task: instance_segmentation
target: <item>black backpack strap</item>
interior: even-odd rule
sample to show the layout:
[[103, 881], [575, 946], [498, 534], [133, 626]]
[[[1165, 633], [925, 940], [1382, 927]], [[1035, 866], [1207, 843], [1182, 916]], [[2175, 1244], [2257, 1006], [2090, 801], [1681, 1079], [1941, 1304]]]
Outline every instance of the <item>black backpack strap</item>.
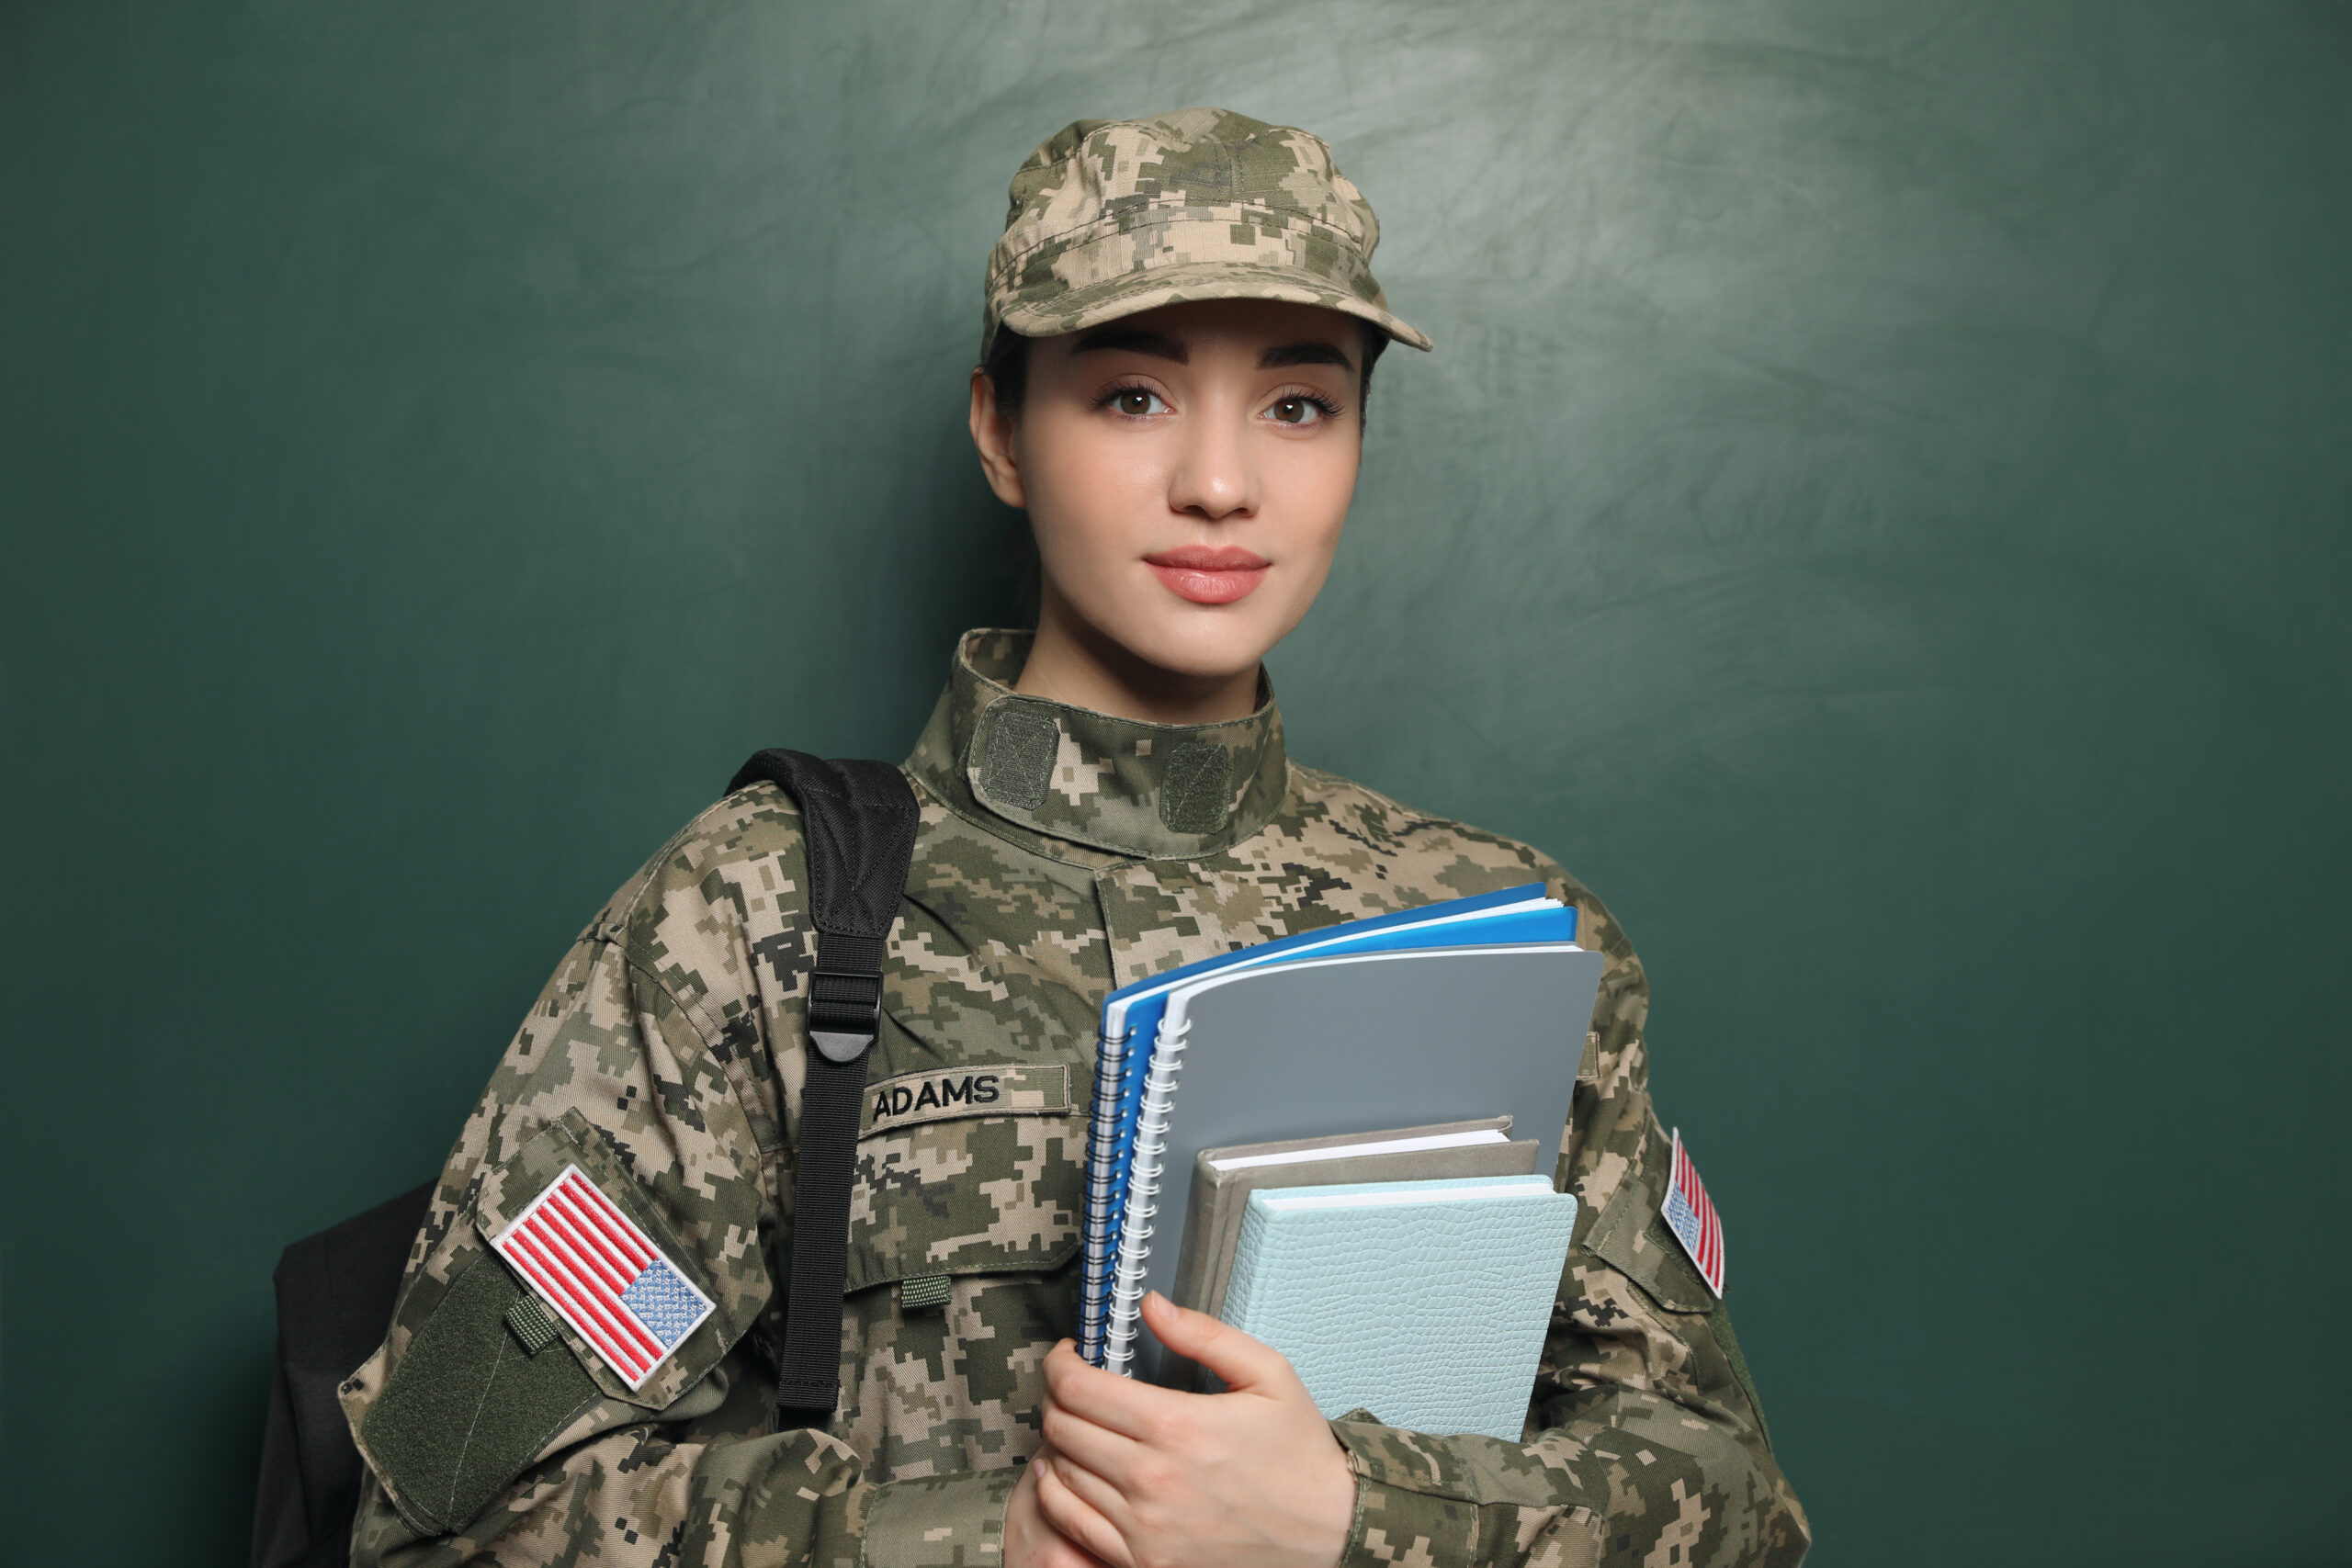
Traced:
[[912, 790], [897, 766], [868, 761], [828, 761], [786, 750], [767, 750], [751, 757], [728, 785], [730, 793], [760, 779], [775, 783], [796, 800], [802, 815], [808, 882], [808, 909], [819, 936], [807, 1010], [810, 1044], [800, 1122], [786, 1325], [776, 1403], [781, 1426], [820, 1426], [829, 1422], [838, 1402], [849, 1207], [869, 1048], [879, 1031], [882, 960], [911, 861], [918, 811]]

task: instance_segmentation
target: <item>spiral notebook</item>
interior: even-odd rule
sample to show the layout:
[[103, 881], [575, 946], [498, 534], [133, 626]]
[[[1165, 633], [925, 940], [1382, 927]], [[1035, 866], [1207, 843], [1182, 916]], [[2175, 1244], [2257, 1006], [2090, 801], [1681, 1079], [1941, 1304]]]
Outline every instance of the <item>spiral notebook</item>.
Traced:
[[1089, 1145], [1080, 1349], [1095, 1364], [1148, 1376], [1156, 1359], [1139, 1341], [1137, 1310], [1145, 1291], [1171, 1289], [1193, 1157], [1203, 1146], [1510, 1113], [1517, 1127], [1543, 1141], [1539, 1170], [1555, 1156], [1603, 960], [1574, 944], [1577, 914], [1532, 886], [1363, 920], [1222, 955], [1114, 992], [1105, 1001]]

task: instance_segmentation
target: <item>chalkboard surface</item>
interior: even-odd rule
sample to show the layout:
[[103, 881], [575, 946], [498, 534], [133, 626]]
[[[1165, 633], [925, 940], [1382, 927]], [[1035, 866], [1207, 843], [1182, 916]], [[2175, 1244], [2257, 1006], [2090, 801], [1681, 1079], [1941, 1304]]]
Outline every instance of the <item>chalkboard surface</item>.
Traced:
[[2309, 1563], [2346, 1559], [2342, 1116], [2352, 376], [2352, 25], [2342, 6], [1868, 0], [837, 5], [342, 0], [325, 5], [19, 2], [0, 9], [0, 525], [6, 532], [6, 1104], [0, 1433], [12, 1562], [241, 1562], [281, 1246], [428, 1174], [548, 967], [605, 896], [758, 746], [903, 755], [962, 628], [1012, 614], [1017, 521], [986, 496], [961, 426], [983, 263], [1012, 165], [1063, 121], [1211, 102], [1321, 131], [1380, 209], [1382, 280], [1440, 349], [1383, 363], [1360, 499], [1325, 604], [1272, 661], [1296, 756], [1548, 848], [1611, 901], [1653, 968], [1656, 1086], [1721, 1203], [1741, 1335], [1826, 1568], [1884, 1563]]

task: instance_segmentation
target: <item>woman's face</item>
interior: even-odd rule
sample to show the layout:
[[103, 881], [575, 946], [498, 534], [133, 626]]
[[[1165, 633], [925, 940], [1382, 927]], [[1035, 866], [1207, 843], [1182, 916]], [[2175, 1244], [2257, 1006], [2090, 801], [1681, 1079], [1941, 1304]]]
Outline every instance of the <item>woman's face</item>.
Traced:
[[1361, 456], [1361, 331], [1354, 318], [1319, 308], [1260, 299], [1176, 304], [1031, 344], [1026, 398], [1017, 422], [998, 419], [983, 377], [975, 388], [974, 431], [991, 485], [1005, 502], [1028, 511], [1042, 562], [1045, 620], [1098, 649], [1106, 643], [1152, 668], [1193, 680], [1227, 680], [1247, 673], [1303, 616], [1325, 581], [1351, 501]]

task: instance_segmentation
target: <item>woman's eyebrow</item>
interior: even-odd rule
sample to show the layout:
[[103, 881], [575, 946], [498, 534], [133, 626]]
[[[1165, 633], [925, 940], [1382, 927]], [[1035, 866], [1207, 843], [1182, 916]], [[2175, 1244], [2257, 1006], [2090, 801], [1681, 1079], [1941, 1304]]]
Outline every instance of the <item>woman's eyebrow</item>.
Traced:
[[1113, 325], [1095, 329], [1080, 338], [1071, 350], [1073, 355], [1097, 350], [1128, 351], [1166, 359], [1181, 364], [1189, 362], [1189, 349], [1182, 342], [1167, 334], [1137, 328]]
[[1269, 348], [1261, 355], [1259, 368], [1271, 368], [1316, 364], [1334, 365], [1350, 369], [1354, 368], [1352, 360], [1339, 346], [1324, 342], [1306, 342]]

